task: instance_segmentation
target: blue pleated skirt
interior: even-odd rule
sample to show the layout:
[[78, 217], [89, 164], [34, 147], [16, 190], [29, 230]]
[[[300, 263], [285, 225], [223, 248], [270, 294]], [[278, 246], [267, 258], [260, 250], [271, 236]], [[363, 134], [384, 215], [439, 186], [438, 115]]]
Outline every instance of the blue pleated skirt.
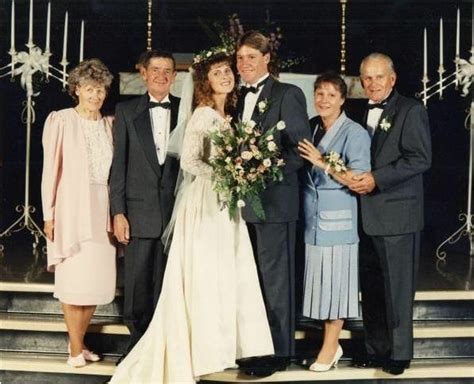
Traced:
[[314, 319], [325, 320], [330, 320], [359, 317], [359, 297], [358, 268], [358, 243], [352, 244], [329, 246], [317, 246], [306, 244], [306, 257], [304, 286], [303, 315]]

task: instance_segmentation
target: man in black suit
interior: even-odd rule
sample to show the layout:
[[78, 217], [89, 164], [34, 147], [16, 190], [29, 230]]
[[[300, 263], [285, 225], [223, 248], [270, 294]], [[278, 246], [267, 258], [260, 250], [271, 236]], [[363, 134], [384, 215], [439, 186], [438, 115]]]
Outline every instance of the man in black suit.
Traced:
[[431, 142], [429, 125], [426, 110], [419, 102], [399, 95], [393, 88], [396, 78], [392, 60], [384, 54], [374, 53], [363, 59], [360, 68], [361, 83], [369, 99], [365, 125], [372, 137], [371, 154], [372, 171], [361, 175], [349, 188], [361, 195], [362, 230], [370, 237], [371, 251], [361, 252], [360, 263], [362, 306], [367, 354], [366, 358], [354, 360], [354, 365], [360, 367], [383, 367], [384, 371], [393, 374], [400, 374], [408, 367], [413, 356], [413, 331], [412, 327], [413, 305], [419, 256], [420, 234], [424, 224], [423, 215], [423, 174], [431, 165]]
[[265, 130], [275, 125], [278, 121], [283, 120], [287, 128], [274, 134], [275, 140], [285, 161], [283, 181], [269, 184], [261, 196], [266, 219], [260, 221], [248, 204], [242, 211], [242, 216], [247, 223], [254, 250], [262, 290], [265, 302], [275, 350], [275, 357], [263, 359], [254, 359], [249, 362], [238, 362], [242, 367], [247, 368], [248, 373], [263, 376], [271, 374], [277, 370], [284, 370], [289, 363], [289, 359], [294, 353], [295, 309], [294, 286], [295, 236], [299, 207], [299, 190], [297, 170], [304, 165], [297, 149], [298, 142], [304, 139], [311, 139], [304, 93], [294, 85], [280, 83], [275, 79], [269, 39], [258, 32], [250, 31], [243, 35], [238, 42], [236, 57], [238, 69], [242, 83], [238, 104], [238, 115], [244, 121], [253, 120]]
[[116, 105], [114, 129], [114, 154], [110, 179], [110, 192], [111, 210], [114, 220], [114, 234], [120, 243], [125, 244], [124, 293], [124, 319], [131, 332], [130, 340], [127, 352], [129, 352], [146, 330], [151, 319], [160, 293], [167, 259], [160, 238], [171, 217], [174, 201], [174, 191], [180, 162], [175, 158], [167, 156], [167, 146], [170, 133], [176, 126], [179, 104], [179, 99], [169, 93], [176, 74], [174, 57], [169, 53], [152, 50], [142, 54], [139, 61], [140, 71], [147, 88], [147, 94]]

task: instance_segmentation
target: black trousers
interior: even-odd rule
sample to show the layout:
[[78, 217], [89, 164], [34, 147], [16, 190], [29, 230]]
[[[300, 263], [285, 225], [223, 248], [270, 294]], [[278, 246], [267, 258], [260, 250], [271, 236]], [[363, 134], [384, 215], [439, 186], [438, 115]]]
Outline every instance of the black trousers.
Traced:
[[295, 284], [295, 246], [296, 222], [286, 222], [284, 223], [269, 223], [259, 224], [247, 223], [256, 261], [260, 284], [264, 299], [276, 356], [289, 357], [294, 354], [295, 308], [294, 288]]
[[130, 331], [130, 340], [127, 352], [129, 352], [145, 332], [151, 320], [160, 295], [163, 281], [167, 258], [160, 238], [132, 238], [129, 244], [125, 247], [124, 280], [124, 321]]
[[365, 345], [368, 353], [383, 358], [390, 358], [396, 360], [410, 360], [413, 356], [413, 328], [412, 324], [413, 312], [413, 305], [419, 261], [420, 233], [416, 232], [402, 235], [390, 236], [371, 236], [369, 246], [361, 251], [360, 258], [360, 279], [362, 298], [362, 308], [365, 336]]

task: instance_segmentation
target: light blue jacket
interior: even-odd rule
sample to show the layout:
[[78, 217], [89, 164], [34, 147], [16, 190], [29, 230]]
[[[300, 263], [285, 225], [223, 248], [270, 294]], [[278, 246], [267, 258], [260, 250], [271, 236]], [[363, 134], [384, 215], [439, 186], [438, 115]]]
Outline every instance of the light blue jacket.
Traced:
[[[357, 198], [347, 188], [333, 179], [322, 170], [315, 167], [308, 167], [304, 184], [305, 242], [312, 245], [327, 246], [357, 243], [359, 239], [357, 231]], [[368, 133], [364, 128], [349, 118], [343, 112], [319, 143], [318, 148], [322, 154], [332, 151], [339, 153], [347, 167], [358, 173], [370, 170], [370, 149], [371, 141]]]

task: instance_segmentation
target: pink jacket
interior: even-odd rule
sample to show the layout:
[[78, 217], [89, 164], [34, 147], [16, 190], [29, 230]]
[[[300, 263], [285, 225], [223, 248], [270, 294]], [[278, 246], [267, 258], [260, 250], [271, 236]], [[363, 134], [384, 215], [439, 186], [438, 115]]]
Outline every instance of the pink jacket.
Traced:
[[[54, 219], [54, 242], [47, 240], [48, 264], [48, 271], [54, 271], [54, 266], [64, 259], [73, 255], [80, 249], [80, 243], [92, 238], [91, 229], [90, 190], [88, 163], [85, 140], [80, 125], [81, 119], [75, 109], [69, 108], [50, 113], [44, 125], [43, 138], [44, 159], [41, 188], [42, 196], [43, 217], [44, 221]], [[111, 119], [103, 117], [109, 138], [112, 142]], [[110, 231], [112, 226], [109, 218], [106, 230]]]

